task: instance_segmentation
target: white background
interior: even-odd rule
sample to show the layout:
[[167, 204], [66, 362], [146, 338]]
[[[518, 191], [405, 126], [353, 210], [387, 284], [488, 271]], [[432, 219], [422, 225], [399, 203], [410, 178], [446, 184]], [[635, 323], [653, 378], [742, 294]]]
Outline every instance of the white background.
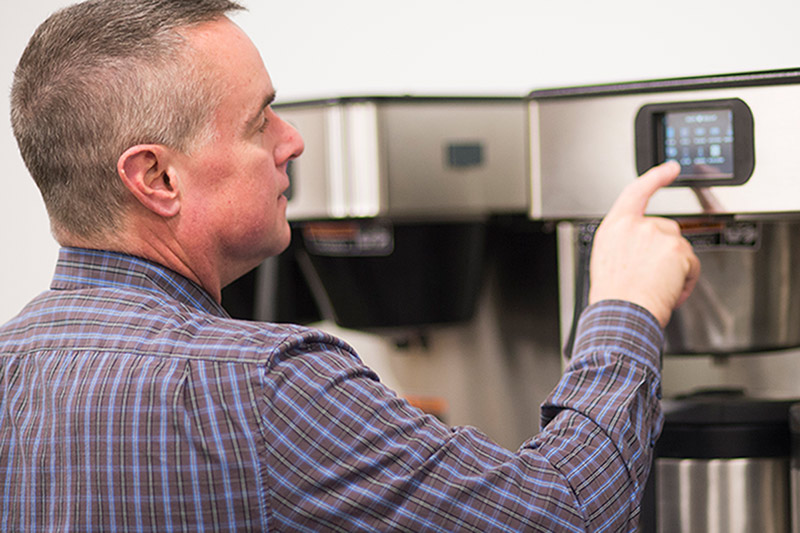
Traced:
[[[530, 0], [406, 0], [398, 3], [379, 0], [286, 0], [282, 2], [249, 0], [249, 12], [236, 17], [261, 50], [282, 101], [319, 97], [367, 94], [500, 94], [523, 95], [536, 88], [645, 79], [788, 68], [800, 65], [800, 3], [788, 0], [745, 1], [671, 0], [554, 1]], [[51, 275], [57, 248], [50, 235], [44, 207], [20, 159], [8, 122], [8, 95], [14, 66], [32, 31], [49, 13], [70, 3], [63, 0], [36, 0], [32, 2], [3, 1], [0, 5], [0, 148], [2, 191], [0, 200], [0, 322], [12, 316], [29, 298], [46, 288]]]

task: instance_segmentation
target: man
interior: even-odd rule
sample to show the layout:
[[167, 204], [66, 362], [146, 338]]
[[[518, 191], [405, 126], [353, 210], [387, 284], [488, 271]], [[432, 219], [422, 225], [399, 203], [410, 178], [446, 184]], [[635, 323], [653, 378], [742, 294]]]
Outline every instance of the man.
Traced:
[[583, 314], [570, 367], [543, 408], [543, 431], [515, 453], [504, 450], [471, 428], [450, 428], [414, 409], [385, 388], [346, 343], [318, 331], [296, 326], [240, 322], [230, 319], [219, 305], [221, 288], [288, 245], [290, 233], [285, 217], [286, 164], [304, 150], [299, 134], [270, 109], [275, 91], [256, 48], [225, 15], [239, 7], [226, 0], [92, 0], [56, 13], [37, 30], [19, 62], [12, 91], [12, 122], [23, 158], [42, 193], [61, 252], [52, 286], [0, 329], [0, 528], [4, 531], [62, 530], [221, 531], [538, 531], [634, 530], [654, 440], [660, 430], [659, 386], [662, 331], [674, 307], [687, 297], [699, 272], [698, 261], [672, 221], [643, 217], [648, 198], [677, 175], [676, 164], [653, 169], [625, 190], [598, 231], [592, 267], [591, 305]]

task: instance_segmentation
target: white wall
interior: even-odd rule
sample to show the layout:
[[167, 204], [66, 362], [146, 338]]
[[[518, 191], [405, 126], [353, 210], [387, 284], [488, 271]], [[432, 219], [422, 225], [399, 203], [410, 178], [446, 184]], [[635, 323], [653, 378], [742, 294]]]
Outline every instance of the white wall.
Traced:
[[344, 0], [337, 2], [298, 0], [279, 2], [250, 0], [251, 17], [241, 21], [260, 46], [272, 75], [283, 96], [341, 93], [501, 93], [524, 94], [534, 88], [567, 85], [791, 67], [798, 64], [800, 37], [795, 29], [800, 14], [800, 5], [794, 0], [766, 0], [757, 3], [750, 0], [571, 0], [561, 1], [525, 0], [407, 0], [401, 3], [377, 0]]
[[0, 86], [2, 93], [0, 100], [0, 163], [2, 184], [0, 198], [0, 323], [10, 318], [29, 298], [47, 288], [53, 269], [57, 248], [49, 233], [49, 226], [45, 210], [38, 192], [21, 160], [10, 126], [8, 97], [15, 65], [34, 29], [58, 4], [55, 0], [23, 3], [3, 2], [0, 6]]
[[[248, 0], [249, 12], [236, 17], [261, 49], [282, 101], [314, 97], [366, 94], [526, 94], [533, 88], [800, 66], [800, 34], [795, 29], [800, 16], [800, 4], [792, 0], [733, 0], [613, 1], [578, 0], [557, 2], [538, 0], [407, 0], [401, 3], [376, 0], [287, 0], [283, 1]], [[33, 2], [0, 2], [0, 154], [4, 179], [0, 196], [0, 321], [6, 320], [30, 297], [47, 287], [57, 248], [50, 236], [42, 203], [22, 163], [10, 131], [7, 96], [16, 62], [34, 28], [51, 12], [72, 2], [65, 0], [37, 0]]]

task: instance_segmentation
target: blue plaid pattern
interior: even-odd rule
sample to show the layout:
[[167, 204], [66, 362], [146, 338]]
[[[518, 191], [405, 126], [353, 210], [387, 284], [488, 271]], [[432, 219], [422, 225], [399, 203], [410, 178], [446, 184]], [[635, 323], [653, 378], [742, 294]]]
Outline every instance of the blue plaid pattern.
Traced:
[[412, 407], [383, 386], [346, 343], [313, 328], [235, 321], [197, 285], [158, 265], [123, 254], [79, 249], [62, 249], [52, 287], [0, 329], [0, 531], [343, 531], [476, 532], [499, 531], [634, 531], [654, 442], [661, 428], [659, 359], [662, 334], [653, 316], [628, 303], [606, 302], [588, 308], [582, 317], [572, 362], [543, 409], [543, 431], [514, 453], [496, 445], [473, 427], [450, 427]]

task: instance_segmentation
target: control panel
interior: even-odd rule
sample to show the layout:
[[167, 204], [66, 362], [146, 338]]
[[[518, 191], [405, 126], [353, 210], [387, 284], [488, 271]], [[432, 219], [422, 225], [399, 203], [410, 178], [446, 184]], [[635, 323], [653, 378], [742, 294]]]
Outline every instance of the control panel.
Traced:
[[755, 161], [753, 134], [753, 115], [746, 103], [738, 98], [716, 100], [686, 101], [645, 105], [638, 111], [635, 122], [635, 132], [637, 171], [641, 174], [651, 167], [669, 160], [680, 162], [682, 172], [672, 186], [710, 186], [741, 185], [749, 179], [753, 172]]

